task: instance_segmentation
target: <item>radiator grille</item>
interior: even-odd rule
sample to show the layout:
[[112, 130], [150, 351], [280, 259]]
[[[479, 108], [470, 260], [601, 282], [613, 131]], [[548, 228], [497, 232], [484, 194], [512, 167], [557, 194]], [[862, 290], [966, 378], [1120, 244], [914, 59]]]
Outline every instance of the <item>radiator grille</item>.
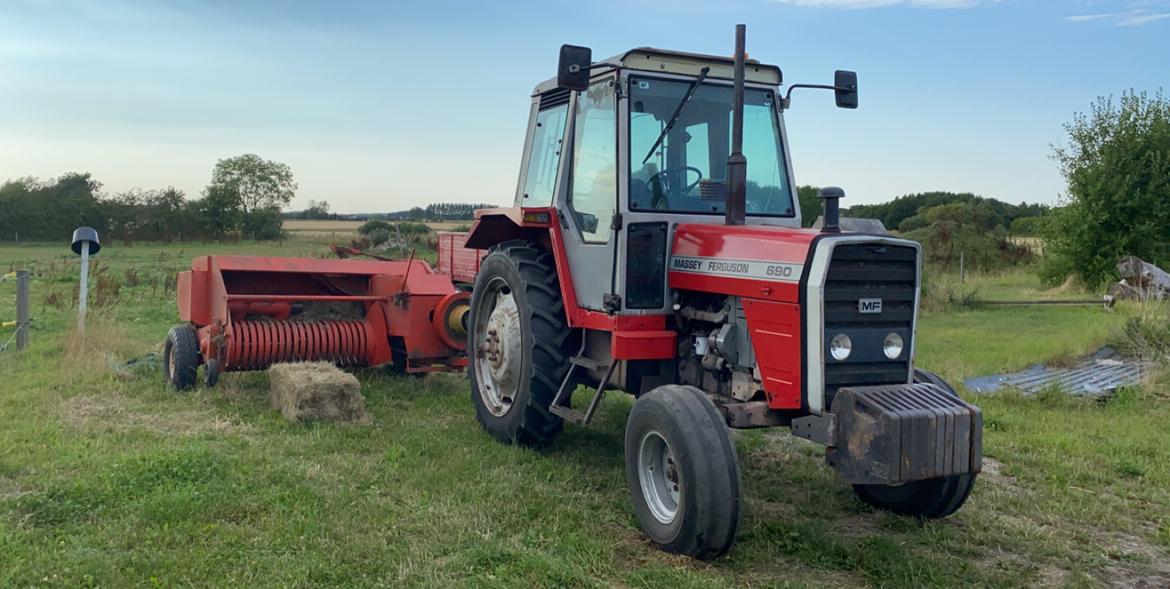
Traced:
[[[839, 387], [854, 385], [870, 385], [904, 383], [908, 381], [910, 349], [912, 345], [918, 265], [916, 248], [870, 242], [866, 244], [843, 244], [835, 247], [829, 266], [824, 291], [825, 349], [825, 393], [831, 397]], [[837, 333], [846, 333], [854, 340], [854, 350], [849, 359], [843, 362], [833, 360], [827, 353], [829, 340]], [[897, 360], [888, 360], [881, 351], [881, 343], [889, 332], [899, 333], [904, 338], [904, 351]], [[861, 313], [859, 301], [881, 299], [881, 313]]]

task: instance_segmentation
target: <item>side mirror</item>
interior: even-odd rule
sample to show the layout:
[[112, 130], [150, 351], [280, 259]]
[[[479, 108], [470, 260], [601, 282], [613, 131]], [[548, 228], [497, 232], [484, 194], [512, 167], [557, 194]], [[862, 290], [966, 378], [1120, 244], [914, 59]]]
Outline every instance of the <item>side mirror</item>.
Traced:
[[557, 75], [557, 81], [558, 87], [570, 90], [583, 91], [588, 89], [590, 81], [590, 68], [592, 64], [591, 53], [591, 48], [569, 45], [562, 45], [560, 51]]
[[838, 70], [835, 72], [834, 87], [836, 104], [838, 108], [856, 109], [858, 105], [857, 73], [850, 71]]

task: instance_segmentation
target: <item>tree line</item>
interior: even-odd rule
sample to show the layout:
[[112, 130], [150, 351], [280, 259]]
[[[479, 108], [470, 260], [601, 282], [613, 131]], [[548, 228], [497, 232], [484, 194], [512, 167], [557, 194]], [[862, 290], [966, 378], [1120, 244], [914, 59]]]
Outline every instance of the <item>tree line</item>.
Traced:
[[191, 239], [217, 239], [243, 237], [254, 239], [276, 239], [282, 236], [282, 210], [294, 197], [297, 186], [288, 165], [263, 159], [253, 153], [219, 160], [213, 170], [212, 179], [199, 198], [188, 199], [183, 191], [172, 187], [150, 190], [133, 189], [110, 195], [101, 191], [102, 184], [89, 173], [68, 173], [58, 178], [46, 180], [29, 177], [6, 181], [0, 187], [0, 240], [37, 241], [55, 241], [67, 239], [75, 227], [87, 225], [114, 239], [164, 241]]

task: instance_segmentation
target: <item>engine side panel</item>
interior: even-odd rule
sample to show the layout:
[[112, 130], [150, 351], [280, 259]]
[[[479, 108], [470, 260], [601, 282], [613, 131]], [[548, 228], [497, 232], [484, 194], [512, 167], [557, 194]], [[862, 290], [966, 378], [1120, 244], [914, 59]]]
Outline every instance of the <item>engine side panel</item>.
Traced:
[[757, 365], [770, 409], [799, 409], [801, 405], [801, 367], [802, 359], [800, 323], [801, 319], [800, 306], [796, 304], [759, 300], [743, 299], [742, 304], [745, 314]]

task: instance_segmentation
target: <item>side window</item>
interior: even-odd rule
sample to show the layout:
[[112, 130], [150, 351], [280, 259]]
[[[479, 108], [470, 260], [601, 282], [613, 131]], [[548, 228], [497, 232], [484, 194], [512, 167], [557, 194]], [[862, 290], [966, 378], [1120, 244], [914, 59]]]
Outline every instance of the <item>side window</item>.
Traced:
[[613, 80], [607, 79], [595, 83], [579, 95], [575, 117], [574, 148], [570, 197], [570, 205], [585, 242], [608, 242], [616, 201], [617, 179], [616, 128], [616, 113]]
[[538, 112], [536, 121], [523, 191], [523, 206], [551, 206], [562, 147], [565, 124], [568, 106], [564, 104]]

